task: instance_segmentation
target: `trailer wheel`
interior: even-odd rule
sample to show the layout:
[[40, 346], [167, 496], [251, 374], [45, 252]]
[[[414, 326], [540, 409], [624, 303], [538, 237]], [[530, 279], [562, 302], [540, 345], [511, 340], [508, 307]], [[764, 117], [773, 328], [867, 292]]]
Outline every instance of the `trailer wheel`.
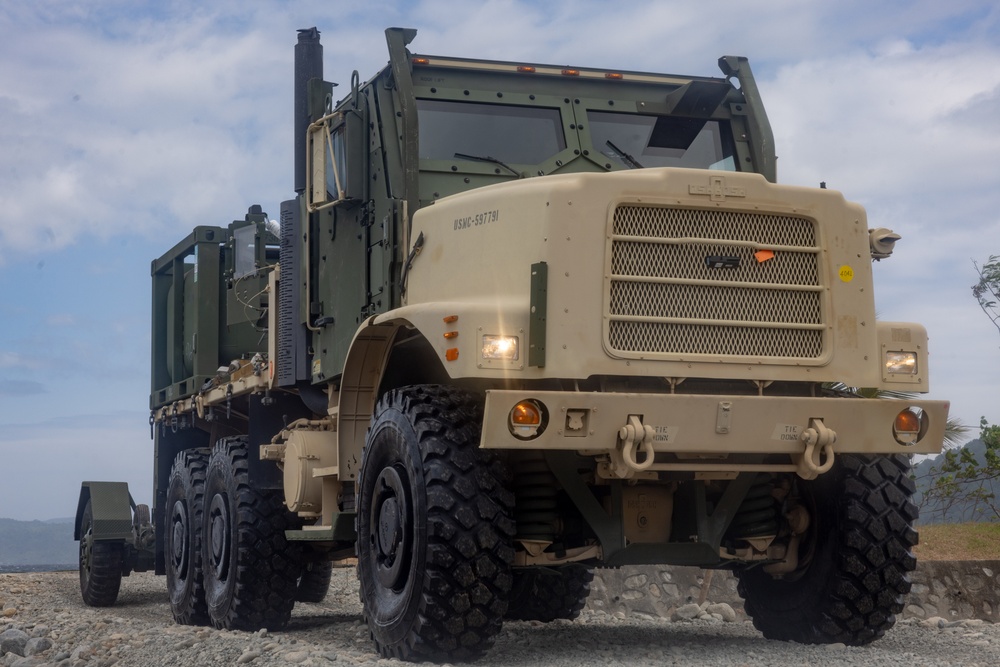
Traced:
[[509, 489], [506, 469], [493, 453], [478, 447], [482, 416], [482, 398], [451, 387], [413, 386], [391, 391], [379, 402], [369, 430], [360, 473], [357, 524], [358, 573], [364, 616], [381, 656], [417, 661], [448, 661], [476, 659], [490, 647], [501, 628], [511, 584], [510, 564], [513, 557], [513, 495]]
[[912, 527], [918, 511], [910, 499], [915, 487], [909, 476], [909, 460], [903, 455], [874, 457], [841, 455], [835, 468], [812, 482], [798, 481], [804, 502], [811, 512], [811, 524], [799, 551], [800, 569], [777, 581], [758, 567], [737, 572], [739, 593], [745, 599], [745, 610], [766, 638], [810, 644], [841, 643], [854, 646], [866, 645], [883, 636], [895, 623], [895, 615], [902, 612], [904, 597], [912, 587], [907, 574], [917, 565], [911, 549], [917, 542], [917, 534]]
[[316, 561], [305, 564], [298, 585], [295, 600], [299, 602], [320, 603], [325, 599], [331, 583], [333, 564], [328, 561]]
[[506, 618], [512, 620], [550, 622], [556, 620], [571, 620], [577, 618], [585, 605], [593, 578], [593, 569], [583, 565], [571, 564], [558, 567], [544, 567], [519, 570], [514, 571], [513, 586]]
[[215, 628], [254, 631], [262, 628], [277, 629], [287, 624], [292, 611], [300, 569], [300, 551], [296, 545], [285, 540], [285, 530], [294, 528], [294, 518], [285, 507], [281, 491], [255, 490], [249, 485], [247, 441], [241, 437], [220, 440], [212, 450], [206, 476], [203, 551], [202, 563], [208, 616]]
[[82, 598], [87, 605], [95, 607], [108, 607], [114, 605], [117, 599], [123, 574], [124, 544], [120, 541], [95, 540], [93, 534], [93, 515], [91, 502], [88, 498], [81, 519], [79, 553], [79, 573]]
[[167, 515], [165, 541], [167, 585], [172, 615], [177, 623], [187, 625], [207, 625], [209, 621], [205, 595], [202, 565], [202, 546], [205, 484], [205, 473], [208, 464], [210, 449], [181, 451], [174, 460], [170, 474], [165, 505]]

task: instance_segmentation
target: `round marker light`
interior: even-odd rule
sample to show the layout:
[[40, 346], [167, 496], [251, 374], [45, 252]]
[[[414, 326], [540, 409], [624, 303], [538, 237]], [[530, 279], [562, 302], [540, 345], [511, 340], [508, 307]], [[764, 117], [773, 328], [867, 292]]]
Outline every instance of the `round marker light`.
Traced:
[[508, 426], [512, 435], [521, 440], [529, 440], [538, 437], [544, 430], [547, 423], [547, 411], [541, 403], [534, 399], [525, 399], [514, 405], [509, 414]]
[[917, 443], [921, 438], [926, 429], [926, 418], [925, 413], [917, 408], [910, 407], [903, 410], [896, 415], [893, 426], [893, 433], [894, 437], [899, 444], [906, 446], [911, 446]]

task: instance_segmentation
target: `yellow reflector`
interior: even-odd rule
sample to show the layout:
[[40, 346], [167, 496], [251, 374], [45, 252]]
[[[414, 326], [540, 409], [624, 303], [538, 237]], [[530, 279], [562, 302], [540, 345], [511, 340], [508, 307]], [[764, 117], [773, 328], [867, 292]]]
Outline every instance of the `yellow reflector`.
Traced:
[[510, 414], [511, 423], [517, 426], [538, 426], [541, 422], [541, 413], [537, 405], [532, 401], [522, 401], [515, 405]]
[[450, 332], [445, 332], [443, 335], [445, 339], [452, 339], [456, 338], [459, 334], [459, 332], [455, 331], [448, 331]]
[[920, 430], [920, 417], [909, 408], [900, 412], [896, 417], [894, 426], [896, 433], [918, 433]]
[[455, 322], [459, 319], [457, 315], [450, 315], [443, 318], [444, 323], [450, 324]]
[[456, 348], [450, 348], [446, 350], [446, 361], [454, 361], [458, 359], [459, 355], [459, 350]]

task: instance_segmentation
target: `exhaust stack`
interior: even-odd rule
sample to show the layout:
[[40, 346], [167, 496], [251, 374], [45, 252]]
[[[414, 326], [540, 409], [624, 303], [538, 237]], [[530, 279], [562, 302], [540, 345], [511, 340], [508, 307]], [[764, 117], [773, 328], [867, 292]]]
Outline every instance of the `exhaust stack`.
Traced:
[[323, 50], [320, 40], [320, 33], [316, 27], [298, 30], [298, 41], [295, 47], [294, 82], [294, 113], [295, 179], [294, 190], [300, 195], [306, 190], [306, 134], [310, 121], [308, 99], [308, 83], [310, 79], [323, 79]]

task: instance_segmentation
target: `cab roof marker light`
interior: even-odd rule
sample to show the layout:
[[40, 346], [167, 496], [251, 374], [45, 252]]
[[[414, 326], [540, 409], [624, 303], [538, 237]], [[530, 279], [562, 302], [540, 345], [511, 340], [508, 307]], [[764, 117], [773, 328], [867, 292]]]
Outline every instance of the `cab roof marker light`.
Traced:
[[565, 76], [580, 76], [580, 70], [576, 69], [562, 69], [561, 74]]
[[412, 64], [417, 65], [426, 65], [430, 64], [430, 59], [425, 57], [413, 57], [412, 60]]
[[625, 78], [621, 73], [613, 72], [608, 72], [604, 74], [606, 79], [617, 80], [621, 80]]
[[523, 65], [516, 68], [519, 73], [535, 73], [537, 69], [533, 66], [527, 66]]

